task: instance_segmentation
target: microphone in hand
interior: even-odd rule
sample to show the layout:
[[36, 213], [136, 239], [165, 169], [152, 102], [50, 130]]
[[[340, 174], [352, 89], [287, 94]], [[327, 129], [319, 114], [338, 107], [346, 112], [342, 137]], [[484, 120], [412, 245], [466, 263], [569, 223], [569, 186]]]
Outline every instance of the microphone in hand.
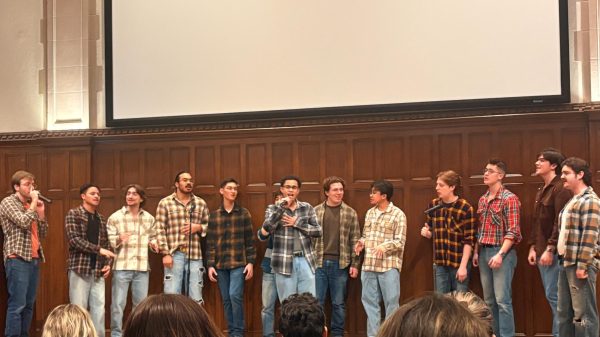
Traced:
[[441, 202], [436, 205], [425, 210], [424, 213], [425, 214], [427, 215], [434, 211], [443, 207], [444, 206]]

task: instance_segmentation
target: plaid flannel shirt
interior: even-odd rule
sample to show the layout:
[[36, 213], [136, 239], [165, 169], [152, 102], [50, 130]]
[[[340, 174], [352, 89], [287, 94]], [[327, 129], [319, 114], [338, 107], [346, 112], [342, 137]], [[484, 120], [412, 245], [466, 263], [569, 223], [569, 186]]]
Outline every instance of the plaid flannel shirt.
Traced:
[[520, 227], [520, 202], [517, 196], [502, 186], [493, 199], [488, 202], [488, 198], [490, 194], [489, 189], [479, 200], [477, 212], [479, 216], [479, 220], [478, 243], [482, 245], [501, 246], [505, 239], [513, 240], [513, 245], [518, 244], [522, 239]]
[[[387, 208], [377, 216], [376, 206], [368, 210], [365, 218], [365, 222], [362, 236], [360, 240], [364, 245], [365, 255], [362, 270], [373, 272], [385, 272], [393, 268], [397, 269], [401, 271], [405, 243], [406, 239], [407, 221], [405, 214], [401, 209], [395, 206], [390, 202]], [[383, 258], [377, 258], [374, 253], [376, 247], [381, 247], [385, 252]]]
[[[275, 204], [272, 208], [267, 208], [267, 214], [262, 227], [273, 236], [273, 247], [271, 259], [271, 267], [274, 272], [285, 275], [291, 275], [293, 263], [294, 231], [299, 231], [300, 240], [304, 255], [311, 269], [314, 274], [315, 268], [315, 258], [312, 246], [312, 238], [318, 237], [322, 237], [322, 229], [316, 218], [315, 210], [310, 204], [303, 202], [297, 200], [297, 208], [293, 211]], [[284, 213], [289, 215], [298, 217], [294, 225], [290, 227], [286, 227], [281, 219]]]
[[[193, 195], [191, 200], [186, 206], [176, 198], [176, 192], [162, 199], [159, 203], [155, 215], [158, 244], [160, 252], [164, 255], [172, 254], [174, 251], [179, 250], [187, 255], [193, 260], [202, 259], [200, 239], [206, 235], [208, 225], [209, 211], [206, 203], [202, 198]], [[192, 202], [195, 206], [191, 221], [195, 224], [201, 224], [202, 230], [201, 234], [196, 233], [192, 234], [192, 238], [191, 247], [187, 248], [188, 244], [189, 236], [181, 233], [181, 229], [190, 219], [190, 213]]]
[[[108, 238], [111, 246], [117, 256], [111, 269], [116, 270], [149, 271], [150, 269], [148, 258], [149, 242], [156, 242], [156, 231], [154, 218], [151, 214], [144, 210], [140, 209], [136, 220], [132, 215], [126, 206], [121, 209], [116, 211], [108, 218], [107, 225]], [[120, 239], [120, 234], [127, 232], [131, 234], [127, 242], [123, 243]]]
[[[100, 224], [98, 244], [91, 243], [87, 239], [88, 213], [82, 205], [68, 211], [65, 221], [65, 228], [69, 246], [69, 264], [68, 269], [84, 276], [89, 276], [102, 277], [101, 269], [105, 266], [111, 264], [111, 259], [105, 257], [99, 254], [100, 248], [110, 249], [107, 234], [106, 222], [103, 216], [97, 212], [95, 214], [99, 219]], [[95, 267], [91, 266], [91, 254], [97, 254]]]
[[[38, 235], [41, 240], [46, 237], [48, 230], [48, 224], [46, 219], [42, 220], [39, 219], [37, 212], [26, 209], [21, 201], [15, 193], [3, 199], [0, 205], [0, 220], [4, 237], [3, 254], [5, 262], [9, 255], [17, 255], [26, 261], [32, 261], [32, 222], [36, 221], [38, 226]], [[40, 242], [39, 254], [41, 261], [45, 261], [41, 244]]]
[[256, 251], [254, 245], [254, 234], [252, 226], [251, 215], [247, 209], [235, 204], [230, 214], [222, 206], [218, 209], [210, 213], [208, 225], [207, 248], [207, 266], [219, 269], [232, 269], [244, 266], [250, 263], [255, 265], [256, 255]]
[[[359, 256], [356, 255], [354, 251], [354, 247], [360, 238], [360, 231], [358, 217], [356, 211], [348, 205], [342, 202], [340, 210], [339, 243], [339, 268], [344, 269], [350, 265], [355, 268], [359, 268]], [[313, 246], [315, 254], [316, 264], [317, 268], [321, 268], [323, 264], [323, 255], [324, 245], [322, 237], [318, 237], [313, 241], [314, 245]], [[314, 208], [317, 218], [317, 222], [323, 226], [323, 219], [325, 211], [325, 201]]]
[[[427, 222], [433, 232], [434, 246], [434, 264], [441, 266], [446, 266], [454, 268], [459, 268], [462, 260], [464, 245], [474, 246], [475, 239], [476, 221], [475, 213], [473, 208], [464, 198], [459, 198], [447, 207], [436, 210], [433, 214], [427, 216]], [[429, 208], [440, 203], [442, 201], [438, 198], [432, 201], [427, 208]]]
[[[577, 199], [572, 206], [561, 211], [559, 218], [561, 228], [566, 231], [565, 236], [566, 249], [563, 257], [564, 261], [564, 267], [573, 265], [577, 265], [577, 269], [587, 270], [590, 265], [600, 268], [600, 248], [599, 244], [600, 216], [600, 199], [590, 186], [581, 194], [573, 197]], [[567, 218], [566, 223], [562, 223], [563, 212]]]

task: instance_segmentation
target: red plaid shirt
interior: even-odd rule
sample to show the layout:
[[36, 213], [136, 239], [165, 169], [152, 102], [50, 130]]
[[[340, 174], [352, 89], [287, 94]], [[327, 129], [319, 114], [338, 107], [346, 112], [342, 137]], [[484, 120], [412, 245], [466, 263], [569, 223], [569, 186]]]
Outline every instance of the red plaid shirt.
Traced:
[[513, 240], [513, 244], [518, 244], [522, 238], [520, 228], [520, 202], [517, 196], [502, 186], [493, 199], [487, 201], [490, 194], [489, 189], [479, 200], [477, 213], [479, 217], [478, 243], [481, 245], [501, 246], [505, 239]]

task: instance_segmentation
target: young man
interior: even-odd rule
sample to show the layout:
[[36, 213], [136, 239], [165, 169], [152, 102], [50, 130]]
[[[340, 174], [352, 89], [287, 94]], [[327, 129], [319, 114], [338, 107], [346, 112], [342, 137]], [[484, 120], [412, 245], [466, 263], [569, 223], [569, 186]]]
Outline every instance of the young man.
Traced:
[[158, 252], [154, 221], [154, 217], [142, 208], [146, 201], [145, 191], [139, 184], [131, 184], [126, 187], [126, 193], [125, 197], [126, 205], [111, 215], [107, 222], [108, 239], [117, 256], [113, 265], [111, 315], [111, 337], [121, 337], [122, 331], [123, 312], [126, 306], [128, 291], [131, 284], [132, 302], [132, 310], [147, 296], [148, 292], [150, 265], [148, 259], [148, 248], [150, 247], [154, 252]]
[[[480, 198], [478, 208], [479, 220], [478, 241], [473, 258], [473, 266], [479, 266], [481, 282], [485, 300], [494, 316], [494, 331], [497, 337], [511, 337], [515, 336], [515, 330], [512, 300], [512, 280], [517, 262], [516, 250], [512, 247], [521, 241], [520, 220], [520, 202], [517, 196], [503, 186], [502, 181], [506, 173], [506, 164], [498, 159], [491, 159], [484, 169], [484, 184], [488, 186], [488, 191]], [[481, 251], [477, 252], [480, 246]]]
[[[264, 337], [274, 337], [274, 323], [275, 305], [278, 298], [275, 280], [275, 276], [271, 268], [271, 260], [273, 244], [272, 236], [262, 228], [258, 230], [257, 234], [260, 241], [268, 240], [267, 247], [261, 265], [263, 273], [262, 280], [262, 308], [261, 312], [262, 326], [262, 333]], [[276, 206], [275, 204], [270, 204], [265, 211], [265, 219], [268, 219], [275, 210]], [[277, 191], [274, 202], [276, 203], [283, 198], [283, 192]]]
[[281, 314], [279, 328], [283, 337], [327, 337], [327, 329], [325, 325], [325, 315], [322, 307], [314, 296], [309, 293], [304, 293], [300, 294], [293, 294], [283, 301], [281, 307]]
[[[181, 293], [182, 289], [188, 296], [199, 303], [203, 303], [202, 293], [204, 268], [203, 266], [200, 239], [205, 236], [208, 224], [209, 212], [205, 200], [193, 194], [193, 180], [190, 172], [182, 171], [176, 175], [174, 184], [176, 191], [159, 202], [156, 213], [156, 226], [159, 250], [163, 256], [164, 276], [164, 293]], [[191, 240], [191, 247], [188, 245]]]
[[557, 316], [559, 321], [559, 336], [564, 337], [587, 337], [598, 336], [598, 311], [596, 299], [596, 276], [600, 263], [599, 231], [600, 227], [600, 200], [592, 188], [592, 176], [588, 165], [583, 159], [572, 157], [565, 160], [562, 164], [562, 173], [561, 177], [564, 183], [564, 187], [572, 192], [574, 196], [565, 206], [559, 216], [559, 223], [560, 229], [557, 247], [558, 254], [563, 258], [559, 271]]
[[256, 254], [254, 245], [252, 224], [250, 212], [236, 203], [239, 183], [234, 178], [228, 178], [221, 183], [219, 192], [222, 196], [222, 204], [220, 208], [210, 213], [208, 225], [207, 255], [208, 277], [213, 282], [218, 282], [228, 326], [229, 337], [244, 337], [244, 310], [243, 301], [244, 281], [252, 278]]
[[442, 207], [427, 214], [427, 222], [421, 230], [421, 235], [429, 239], [434, 238], [434, 270], [435, 290], [442, 294], [454, 291], [467, 292], [470, 278], [470, 261], [475, 239], [476, 220], [473, 208], [467, 201], [459, 196], [462, 192], [461, 177], [455, 172], [450, 170], [441, 172], [437, 175], [436, 190], [438, 197], [429, 204], [428, 209], [440, 204]]
[[89, 311], [98, 335], [105, 336], [105, 279], [109, 276], [111, 269], [111, 259], [115, 257], [114, 253], [109, 250], [109, 244], [105, 219], [97, 210], [100, 203], [100, 189], [95, 185], [88, 183], [80, 187], [80, 193], [83, 203], [79, 206], [68, 211], [65, 221], [66, 234], [69, 244], [69, 265], [68, 270], [70, 303], [76, 304]]
[[535, 198], [532, 233], [529, 242], [530, 246], [528, 260], [529, 264], [533, 266], [537, 264], [543, 284], [546, 297], [553, 313], [552, 333], [555, 337], [559, 336], [558, 331], [557, 307], [558, 297], [558, 278], [559, 268], [556, 253], [556, 245], [558, 237], [558, 215], [568, 201], [572, 197], [572, 193], [567, 189], [563, 188], [563, 184], [560, 178], [561, 170], [561, 164], [564, 160], [564, 156], [556, 149], [548, 148], [539, 153], [535, 165], [535, 174], [543, 180], [544, 185], [539, 188]]
[[363, 232], [362, 236], [355, 246], [355, 252], [358, 256], [365, 249], [361, 278], [362, 284], [362, 301], [367, 317], [367, 337], [373, 337], [377, 334], [381, 321], [380, 303], [383, 298], [385, 309], [385, 318], [389, 317], [399, 306], [400, 290], [400, 275], [406, 236], [407, 223], [405, 214], [390, 201], [393, 195], [393, 185], [385, 180], [378, 180], [371, 185], [370, 202], [373, 207], [367, 211]]
[[11, 186], [14, 193], [3, 199], [0, 205], [0, 221], [4, 235], [3, 253], [6, 275], [8, 295], [5, 336], [28, 336], [31, 323], [39, 278], [39, 263], [44, 261], [44, 257], [40, 239], [45, 238], [48, 230], [48, 225], [45, 214], [45, 205], [39, 198], [39, 192], [35, 190], [35, 177], [27, 171], [18, 171], [13, 174], [11, 181]]
[[280, 180], [280, 189], [284, 196], [275, 206], [272, 214], [263, 223], [264, 232], [273, 235], [273, 248], [271, 266], [275, 274], [275, 278], [279, 299], [282, 300], [295, 293], [309, 292], [315, 295], [315, 259], [311, 241], [322, 235], [322, 229], [316, 218], [315, 211], [311, 205], [297, 199], [300, 192], [301, 182], [297, 176], [286, 176]]
[[329, 289], [332, 306], [331, 327], [331, 334], [335, 337], [344, 335], [345, 319], [346, 285], [349, 276], [355, 279], [358, 275], [359, 259], [353, 249], [360, 237], [360, 231], [357, 214], [355, 210], [343, 202], [345, 182], [341, 177], [332, 176], [324, 179], [323, 188], [326, 200], [315, 207], [316, 216], [323, 229], [323, 236], [314, 240], [314, 248], [316, 260], [316, 288], [317, 298], [324, 309], [325, 299]]

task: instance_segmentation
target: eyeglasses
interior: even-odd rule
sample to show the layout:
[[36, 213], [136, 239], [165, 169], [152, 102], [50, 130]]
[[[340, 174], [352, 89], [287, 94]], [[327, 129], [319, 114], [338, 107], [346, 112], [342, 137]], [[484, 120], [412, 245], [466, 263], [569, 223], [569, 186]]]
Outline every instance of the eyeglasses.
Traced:
[[293, 190], [298, 190], [299, 186], [295, 185], [284, 185], [283, 187], [284, 189]]
[[483, 174], [485, 175], [486, 173], [489, 174], [499, 173], [501, 172], [490, 169], [487, 169], [487, 168], [483, 170]]

